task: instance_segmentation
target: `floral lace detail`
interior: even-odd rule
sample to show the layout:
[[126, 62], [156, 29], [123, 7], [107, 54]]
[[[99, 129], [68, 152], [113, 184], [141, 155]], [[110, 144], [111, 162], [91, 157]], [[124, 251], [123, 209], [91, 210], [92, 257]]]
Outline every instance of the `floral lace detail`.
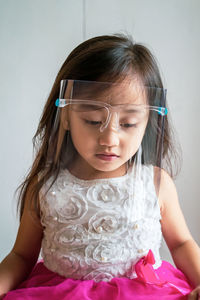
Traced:
[[[47, 207], [45, 208], [46, 214], [47, 212], [49, 216], [52, 216], [54, 221], [58, 221], [64, 223], [72, 222], [73, 221], [84, 217], [88, 210], [88, 205], [81, 193], [75, 191], [74, 187], [69, 185], [64, 187], [64, 183], [63, 185], [64, 189], [60, 189], [56, 191], [50, 189], [48, 193], [48, 201], [44, 203]], [[52, 221], [52, 218], [50, 218], [50, 221]], [[42, 201], [41, 204], [43, 205]]]
[[55, 272], [63, 276], [78, 279], [101, 281], [109, 281], [114, 277], [123, 277], [134, 278], [136, 275], [133, 267], [139, 259], [148, 253], [149, 249], [153, 251], [156, 262], [154, 266], [156, 268], [160, 266], [161, 262], [159, 254], [159, 250], [161, 239], [160, 211], [153, 182], [153, 166], [143, 166], [142, 178], [136, 182], [132, 170], [121, 178], [103, 179], [87, 181], [81, 180], [73, 176], [66, 170], [62, 171], [54, 184], [50, 188], [50, 179], [43, 187], [40, 193], [41, 221], [44, 227], [44, 235], [42, 243], [42, 254], [46, 267]]
[[81, 225], [68, 225], [70, 226], [63, 227], [55, 233], [54, 238], [55, 243], [59, 246], [60, 245], [70, 248], [78, 248], [83, 245], [82, 244], [88, 240], [88, 237], [86, 229]]
[[126, 188], [122, 189], [121, 189], [117, 186], [113, 184], [103, 184], [101, 185], [95, 185], [89, 188], [86, 196], [89, 201], [93, 202], [97, 206], [106, 209], [113, 208], [113, 206], [118, 206], [119, 209], [123, 203], [129, 199], [129, 194]]
[[[120, 239], [121, 240], [106, 241], [99, 243], [92, 243], [87, 246], [85, 250], [86, 261], [90, 262], [91, 259], [96, 261], [99, 263], [104, 264], [109, 262], [109, 264], [115, 264], [119, 263], [123, 260], [125, 263], [129, 258], [130, 252], [128, 248], [123, 245], [122, 246], [122, 240]], [[126, 240], [125, 242], [123, 244], [126, 244]]]
[[104, 239], [106, 239], [106, 237], [110, 238], [110, 236], [120, 235], [126, 228], [126, 223], [123, 223], [124, 219], [123, 215], [119, 212], [107, 211], [106, 210], [98, 212], [89, 219], [88, 224], [89, 225], [88, 232], [98, 235], [100, 234], [104, 235]]

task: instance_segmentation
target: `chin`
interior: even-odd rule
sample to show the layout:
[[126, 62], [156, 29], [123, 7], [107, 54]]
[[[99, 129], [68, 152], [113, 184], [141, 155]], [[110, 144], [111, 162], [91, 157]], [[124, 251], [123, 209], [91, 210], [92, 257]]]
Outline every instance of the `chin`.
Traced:
[[113, 172], [120, 169], [121, 168], [123, 168], [124, 164], [124, 162], [122, 165], [118, 165], [114, 166], [106, 164], [102, 166], [94, 166], [92, 167], [98, 171], [103, 172]]

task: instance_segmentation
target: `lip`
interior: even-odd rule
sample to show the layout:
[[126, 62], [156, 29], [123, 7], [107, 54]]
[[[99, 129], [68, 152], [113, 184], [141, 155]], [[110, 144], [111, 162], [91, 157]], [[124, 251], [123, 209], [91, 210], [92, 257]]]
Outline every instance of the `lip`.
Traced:
[[107, 161], [112, 161], [117, 159], [118, 158], [120, 157], [116, 154], [114, 153], [107, 153], [106, 152], [102, 153], [96, 154], [97, 157], [102, 160]]

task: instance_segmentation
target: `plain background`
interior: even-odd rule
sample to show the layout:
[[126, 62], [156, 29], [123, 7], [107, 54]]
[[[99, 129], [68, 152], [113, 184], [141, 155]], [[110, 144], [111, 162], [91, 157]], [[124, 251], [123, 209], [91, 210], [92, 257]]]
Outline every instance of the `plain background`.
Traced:
[[[189, 227], [196, 241], [200, 244], [199, 214], [200, 210], [199, 187], [199, 172], [200, 162], [199, 153], [200, 143], [199, 122], [200, 118], [199, 114], [200, 60], [200, 0], [53, 0], [0, 0], [0, 123], [0, 190], [1, 194], [0, 217], [0, 260], [10, 251], [14, 242], [18, 224], [16, 213], [16, 199], [14, 195], [14, 191], [23, 179], [32, 162], [32, 138], [36, 130], [43, 107], [60, 66], [73, 48], [86, 39], [97, 35], [118, 33], [118, 32], [131, 34], [136, 42], [140, 42], [149, 47], [158, 60], [165, 86], [168, 90], [168, 101], [176, 130], [183, 151], [183, 163], [182, 170], [176, 182], [182, 209]], [[166, 246], [162, 246], [162, 258], [170, 260]]]

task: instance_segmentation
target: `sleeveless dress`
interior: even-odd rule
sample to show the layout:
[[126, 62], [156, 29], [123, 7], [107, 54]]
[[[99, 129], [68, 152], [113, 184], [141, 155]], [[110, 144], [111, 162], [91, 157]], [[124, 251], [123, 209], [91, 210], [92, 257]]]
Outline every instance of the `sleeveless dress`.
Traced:
[[141, 177], [136, 180], [133, 174], [134, 168], [130, 167], [126, 175], [116, 178], [89, 180], [81, 180], [74, 176], [67, 170], [62, 170], [52, 187], [50, 178], [42, 188], [40, 194], [41, 222], [44, 228], [44, 234], [42, 242], [42, 261], [38, 262], [27, 280], [16, 289], [6, 294], [5, 300], [14, 299], [41, 299], [66, 300], [87, 299], [98, 300], [102, 299], [109, 300], [150, 299], [187, 299], [187, 296], [193, 289], [182, 272], [167, 262], [161, 260], [159, 252], [162, 237], [160, 221], [161, 217], [158, 201], [155, 190], [153, 176], [154, 178], [153, 166], [142, 166]]

